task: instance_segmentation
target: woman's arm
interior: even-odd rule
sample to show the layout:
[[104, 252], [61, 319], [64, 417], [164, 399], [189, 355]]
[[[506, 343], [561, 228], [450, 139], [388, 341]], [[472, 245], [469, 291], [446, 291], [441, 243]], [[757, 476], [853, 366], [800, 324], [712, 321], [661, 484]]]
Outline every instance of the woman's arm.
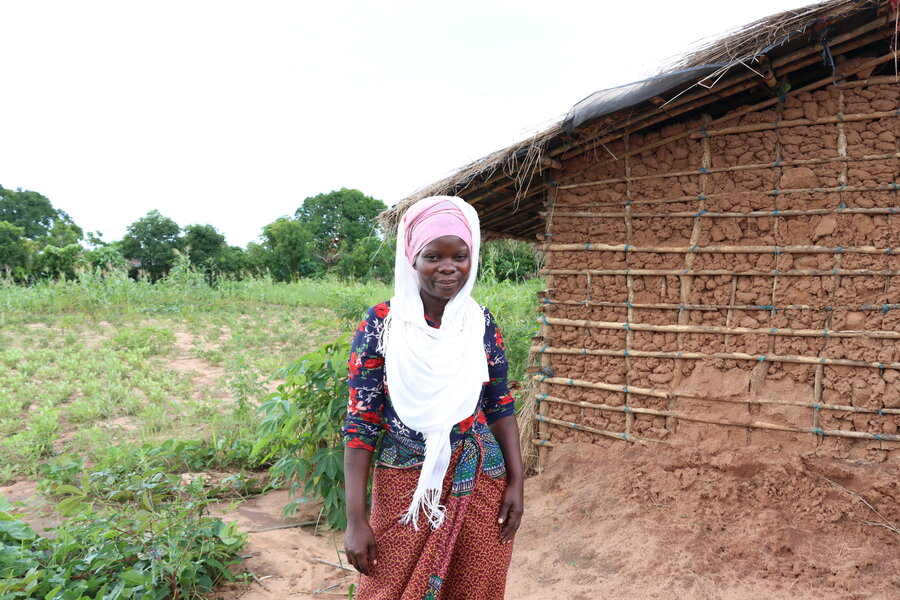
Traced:
[[344, 470], [347, 524], [344, 541], [346, 555], [352, 566], [364, 575], [368, 575], [370, 567], [377, 563], [375, 538], [367, 519], [366, 508], [366, 492], [372, 455], [371, 451], [359, 448], [346, 447], [344, 454]]
[[492, 315], [486, 311], [487, 321], [485, 336], [485, 350], [488, 360], [489, 381], [485, 390], [483, 409], [489, 428], [501, 447], [507, 472], [507, 485], [497, 522], [503, 525], [501, 540], [504, 544], [512, 541], [520, 524], [524, 503], [524, 470], [519, 443], [519, 434], [514, 409], [514, 401], [507, 383], [508, 369], [505, 353], [503, 337]]
[[384, 317], [387, 313], [387, 306], [383, 303], [368, 310], [365, 320], [361, 322], [351, 346], [348, 383], [350, 394], [347, 416], [343, 430], [345, 440], [344, 459], [344, 473], [347, 525], [345, 536], [345, 550], [349, 561], [360, 572], [367, 575], [375, 561], [375, 539], [367, 519], [366, 508], [366, 499], [369, 470], [374, 449], [381, 431], [381, 419], [384, 402], [384, 360], [377, 351], [378, 332]]
[[519, 442], [519, 433], [515, 415], [510, 415], [500, 419], [489, 425], [490, 430], [498, 442], [503, 453], [507, 472], [507, 486], [502, 502], [498, 520], [504, 527], [501, 533], [501, 542], [506, 543], [512, 541], [519, 527], [524, 509], [524, 471]]

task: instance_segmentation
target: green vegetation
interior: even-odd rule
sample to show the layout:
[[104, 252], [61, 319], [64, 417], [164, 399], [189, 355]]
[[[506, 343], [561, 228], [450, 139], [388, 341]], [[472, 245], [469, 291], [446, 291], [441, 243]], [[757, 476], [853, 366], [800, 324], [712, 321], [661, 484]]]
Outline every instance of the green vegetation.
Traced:
[[[39, 489], [63, 518], [51, 537], [38, 536], [7, 504], [0, 507], [0, 598], [163, 598], [202, 595], [229, 573], [244, 540], [234, 527], [208, 515], [207, 504], [219, 498], [236, 498], [287, 485], [295, 493], [287, 511], [306, 501], [321, 499], [323, 522], [341, 528], [343, 519], [341, 420], [346, 403], [346, 364], [349, 336], [367, 307], [390, 297], [391, 286], [375, 281], [366, 284], [328, 277], [277, 283], [270, 276], [210, 281], [207, 270], [194, 268], [183, 252], [157, 281], [128, 277], [124, 269], [79, 269], [72, 278], [39, 279], [24, 287], [9, 277], [0, 279], [0, 484], [24, 477], [39, 480]], [[485, 281], [476, 286], [475, 298], [492, 308], [504, 332], [513, 379], [523, 377], [528, 343], [535, 327], [533, 300], [539, 281]]]
[[[231, 573], [245, 539], [233, 525], [209, 516], [209, 503], [287, 486], [293, 498], [284, 511], [293, 513], [302, 502], [321, 501], [322, 521], [332, 528], [345, 527], [341, 427], [347, 401], [347, 361], [352, 332], [367, 308], [391, 296], [394, 244], [374, 222], [385, 204], [356, 190], [343, 189], [305, 199], [291, 217], [280, 217], [262, 228], [260, 240], [244, 249], [228, 246], [223, 234], [211, 225], [191, 224], [183, 228], [155, 209], [131, 225], [122, 240], [106, 243], [98, 231], [87, 234], [38, 192], [0, 188], [0, 485], [22, 478], [33, 479], [61, 523], [48, 537], [39, 536], [0, 495], [0, 600], [37, 597], [52, 600], [203, 597]], [[537, 261], [532, 245], [496, 240], [485, 245], [475, 298], [492, 310], [504, 335], [512, 380], [524, 377], [529, 341], [537, 326], [533, 311]]]
[[[391, 282], [393, 266], [394, 243], [376, 223], [376, 216], [386, 208], [384, 203], [355, 190], [346, 188], [306, 198], [291, 217], [283, 216], [262, 227], [259, 242], [251, 242], [246, 249], [227, 245], [224, 235], [210, 224], [190, 224], [183, 228], [155, 209], [128, 226], [124, 238], [110, 243], [104, 242], [99, 232], [84, 233], [65, 212], [54, 208], [48, 199], [37, 192], [22, 190], [10, 190], [0, 187], [0, 273], [6, 280], [29, 284], [46, 279], [74, 280], [78, 271], [88, 268], [127, 270], [132, 279], [162, 280], [187, 259], [211, 285], [226, 280], [266, 277], [279, 282], [289, 282], [304, 278], [339, 277], [344, 280]], [[537, 260], [533, 246], [519, 241], [501, 240], [485, 243], [482, 270], [491, 281], [524, 281], [536, 274]]]

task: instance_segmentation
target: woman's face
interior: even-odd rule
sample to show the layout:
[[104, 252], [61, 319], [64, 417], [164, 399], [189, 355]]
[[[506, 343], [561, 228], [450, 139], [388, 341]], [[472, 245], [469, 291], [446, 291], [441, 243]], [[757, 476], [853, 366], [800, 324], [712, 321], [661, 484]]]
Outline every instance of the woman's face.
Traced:
[[432, 241], [423, 248], [416, 258], [414, 267], [418, 275], [420, 292], [438, 301], [445, 302], [449, 300], [461, 290], [467, 279], [471, 268], [471, 258], [468, 246], [464, 241], [455, 236], [442, 236]]

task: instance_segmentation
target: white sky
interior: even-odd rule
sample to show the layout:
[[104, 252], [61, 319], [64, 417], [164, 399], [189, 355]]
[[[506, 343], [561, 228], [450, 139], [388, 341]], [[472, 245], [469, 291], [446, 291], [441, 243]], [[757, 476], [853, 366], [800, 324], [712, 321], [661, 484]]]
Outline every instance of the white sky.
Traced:
[[250, 1], [0, 0], [0, 186], [38, 190], [88, 231], [100, 230], [107, 241], [120, 239], [128, 225], [155, 208], [181, 225], [209, 222], [223, 232], [230, 243], [243, 246], [257, 238], [263, 225], [294, 211], [306, 197], [344, 187], [355, 188], [391, 204], [415, 190], [564, 116], [571, 106], [592, 92], [644, 78], [697, 41], [772, 13], [805, 5], [810, 1], [768, 0], [729, 2], [718, 0], [646, 1], [504, 0]]

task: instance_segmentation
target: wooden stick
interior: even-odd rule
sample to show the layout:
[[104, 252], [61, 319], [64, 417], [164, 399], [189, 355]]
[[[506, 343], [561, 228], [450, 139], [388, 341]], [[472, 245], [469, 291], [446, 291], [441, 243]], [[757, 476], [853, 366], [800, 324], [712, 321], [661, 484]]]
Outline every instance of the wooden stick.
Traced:
[[[737, 305], [733, 304], [711, 305], [698, 305], [690, 304], [686, 305], [665, 303], [630, 303], [631, 308], [640, 309], [682, 310], [716, 311], [720, 310], [769, 311], [774, 308], [770, 305]], [[832, 311], [838, 310], [861, 311], [887, 311], [900, 309], [900, 304], [891, 304], [873, 305], [865, 304], [858, 306], [841, 305], [833, 306], [786, 305], [775, 307], [778, 311], [801, 310]], [[549, 305], [589, 306], [619, 308], [627, 308], [630, 304], [626, 302], [592, 301], [582, 300], [554, 300], [544, 299], [540, 302]], [[737, 281], [737, 274], [732, 280]]]
[[536, 446], [544, 446], [552, 448], [558, 445], [554, 443], [546, 440], [535, 439], [531, 439], [531, 443]]
[[702, 132], [693, 132], [690, 137], [697, 139], [733, 134], [745, 133], [804, 126], [828, 125], [837, 123], [867, 121], [900, 116], [897, 111], [879, 111], [865, 114], [851, 114], [840, 116], [823, 117], [815, 120], [805, 119], [796, 119], [772, 123], [762, 123], [750, 124]]
[[[751, 398], [729, 399], [716, 397], [708, 399], [717, 402], [723, 402], [737, 404], [750, 404], [764, 406], [788, 406], [802, 408], [810, 408], [816, 410], [829, 410], [837, 412], [848, 412], [865, 414], [894, 415], [900, 414], [900, 409], [884, 409], [878, 410], [852, 406], [802, 402], [758, 399]], [[616, 410], [623, 412], [632, 408], [617, 405], [594, 404], [583, 401], [573, 401], [549, 395], [541, 399], [544, 401], [576, 405], [585, 408], [593, 408], [605, 410]], [[690, 399], [707, 400], [688, 396], [683, 396]], [[636, 413], [640, 410], [633, 408]]]
[[[760, 163], [711, 168], [707, 169], [707, 173], [711, 174], [722, 173], [731, 173], [749, 170], [765, 170], [780, 167], [788, 167], [830, 164], [842, 162], [858, 162], [883, 161], [900, 157], [900, 153], [877, 155], [867, 155], [860, 157], [852, 157], [844, 156], [824, 158], [777, 161], [773, 163]], [[686, 171], [671, 172], [640, 176], [633, 176], [629, 178], [617, 178], [584, 182], [573, 184], [559, 185], [558, 189], [564, 190], [595, 186], [607, 185], [629, 181], [658, 180], [674, 177], [698, 176], [703, 173], [698, 168]], [[597, 203], [591, 205], [598, 206], [606, 206], [621, 205], [621, 203]]]
[[[612, 438], [634, 442], [644, 445], [649, 441], [654, 442], [659, 441], [640, 437], [625, 433], [619, 433], [593, 428], [588, 426], [543, 416], [538, 414], [534, 416], [538, 421], [570, 428], [597, 434]], [[547, 445], [542, 443], [541, 448]]]
[[833, 276], [837, 275], [856, 276], [884, 276], [891, 277], [900, 274], [896, 271], [886, 270], [854, 269], [842, 269], [822, 270], [816, 269], [776, 271], [751, 270], [738, 272], [725, 269], [709, 269], [695, 270], [689, 273], [679, 269], [545, 269], [540, 270], [541, 275], [585, 275], [589, 273], [593, 275], [616, 275], [677, 276], [689, 274], [696, 276], [714, 276], [718, 275], [771, 277], [776, 276]]
[[561, 385], [570, 385], [587, 388], [626, 393], [631, 393], [660, 398], [669, 398], [669, 393], [656, 390], [613, 384], [595, 382], [542, 375], [535, 376], [541, 383]]
[[312, 559], [316, 562], [330, 566], [350, 572], [356, 572], [356, 569], [349, 565], [345, 566], [325, 559], [319, 558]]
[[[723, 212], [699, 211], [680, 211], [669, 213], [632, 213], [631, 218], [757, 218], [843, 214], [890, 215], [900, 215], [900, 207], [868, 208], [837, 208], [832, 209], [794, 209], [767, 211], [736, 212], [732, 211]], [[585, 211], [556, 211], [557, 217], [624, 218], [624, 212], [609, 213]], [[839, 188], [812, 188], [788, 190], [777, 190], [773, 192], [765, 192], [765, 195], [777, 196], [785, 193], [810, 192], [833, 193], [841, 193], [845, 190]], [[702, 198], [692, 197], [693, 198], [668, 199], [664, 202], [691, 202], [716, 197], [722, 194], [711, 194]], [[866, 191], [899, 190], [898, 184], [887, 184], [873, 188], [866, 188]], [[856, 189], [860, 186], [847, 186], [845, 191], [864, 191]], [[762, 194], [763, 192], [732, 192], [728, 194], [740, 193]]]
[[278, 530], [293, 528], [297, 528], [316, 525], [320, 521], [316, 520], [312, 520], [293, 524], [283, 525], [270, 527], [256, 530], [249, 531], [246, 533], [254, 534]]
[[894, 331], [838, 330], [817, 329], [761, 328], [710, 326], [677, 324], [661, 325], [640, 323], [612, 322], [588, 320], [578, 320], [548, 317], [542, 317], [543, 321], [551, 325], [582, 327], [611, 330], [628, 330], [675, 333], [691, 333], [712, 334], [789, 336], [793, 337], [858, 338], [900, 340], [900, 332]]
[[[662, 358], [677, 359], [696, 359], [700, 360], [711, 359], [740, 360], [763, 362], [780, 362], [789, 363], [871, 368], [900, 370], [900, 362], [888, 363], [882, 363], [848, 359], [779, 355], [756, 355], [733, 352], [716, 352], [712, 353], [690, 352], [675, 352], [630, 350], [629, 355], [636, 357]], [[561, 348], [555, 348], [548, 346], [539, 347], [535, 346], [531, 350], [542, 353], [579, 355], [608, 356], [625, 357], [624, 350]], [[632, 392], [635, 388], [629, 388]]]
[[[630, 149], [630, 135], [626, 132], [623, 137], [626, 154], [624, 160], [625, 176], [630, 179], [626, 183], [625, 225], [626, 229], [626, 239], [629, 244], [633, 237], [633, 223], [631, 215], [632, 209], [631, 203], [633, 198], [633, 184], [630, 180], [631, 174], [631, 159], [628, 153]], [[626, 351], [632, 347], [633, 341], [633, 332], [629, 330], [626, 334], [625, 346], [626, 350], [625, 365], [625, 382], [626, 388], [631, 382], [631, 370], [632, 362]], [[633, 310], [630, 303], [634, 300], [633, 275], [626, 275], [627, 306], [626, 321], [631, 322], [633, 318]], [[625, 433], [632, 433], [634, 420], [633, 414], [627, 413], [625, 421]], [[624, 395], [624, 402], [627, 407], [632, 400], [630, 395], [627, 391]]]
[[[824, 365], [820, 364], [817, 365], [814, 380], [814, 405], [812, 425], [815, 430], [819, 430], [819, 410], [822, 406], [823, 381], [824, 371]], [[821, 436], [817, 436], [814, 443], [817, 447], [821, 442]], [[853, 410], [850, 412], [860, 412], [857, 410]], [[855, 409], [858, 407], [850, 407]]]
[[[541, 445], [538, 449], [538, 459], [537, 472], [541, 473], [546, 466], [549, 458], [549, 448]], [[548, 423], [538, 420], [538, 432], [540, 438], [549, 437]], [[544, 355], [540, 355], [540, 362], [542, 370], [546, 372], [550, 369], [551, 365], [550, 357]], [[550, 325], [544, 324], [541, 328], [541, 334], [545, 340], [550, 340]], [[552, 235], [553, 220], [551, 207], [551, 216], [546, 219], [546, 233]], [[546, 280], [547, 295], [554, 289], [553, 282], [553, 278], [551, 277]], [[547, 393], [549, 387], [545, 384], [541, 383], [538, 387], [540, 393]], [[540, 415], [543, 409], [538, 402], [536, 413]], [[550, 199], [551, 203], [555, 199], [556, 191], [554, 190]]]
[[[634, 413], [671, 417], [681, 420], [717, 425], [781, 431], [795, 433], [813, 433], [818, 435], [850, 438], [875, 440], [883, 442], [900, 442], [900, 434], [873, 434], [865, 432], [834, 430], [824, 430], [816, 428], [800, 428], [757, 421], [735, 422], [723, 421], [690, 415], [667, 410], [664, 411], [644, 408], [630, 408]], [[598, 404], [591, 407], [600, 410], [623, 412], [625, 407], [616, 407], [602, 404]], [[572, 423], [578, 429], [590, 430], [588, 427]], [[562, 403], [573, 404], [569, 400]], [[612, 432], [603, 432], [604, 435]], [[593, 431], [599, 433], [599, 429]]]
[[900, 254], [900, 248], [881, 248], [870, 246], [850, 246], [846, 247], [812, 246], [793, 245], [789, 246], [700, 246], [696, 245], [667, 247], [663, 246], [633, 246], [629, 244], [610, 244], [590, 242], [582, 244], [574, 243], [560, 244], [548, 243], [538, 247], [541, 251], [550, 253], [579, 251], [590, 252], [651, 253], [700, 254], [842, 254], [878, 254], [883, 255]]

